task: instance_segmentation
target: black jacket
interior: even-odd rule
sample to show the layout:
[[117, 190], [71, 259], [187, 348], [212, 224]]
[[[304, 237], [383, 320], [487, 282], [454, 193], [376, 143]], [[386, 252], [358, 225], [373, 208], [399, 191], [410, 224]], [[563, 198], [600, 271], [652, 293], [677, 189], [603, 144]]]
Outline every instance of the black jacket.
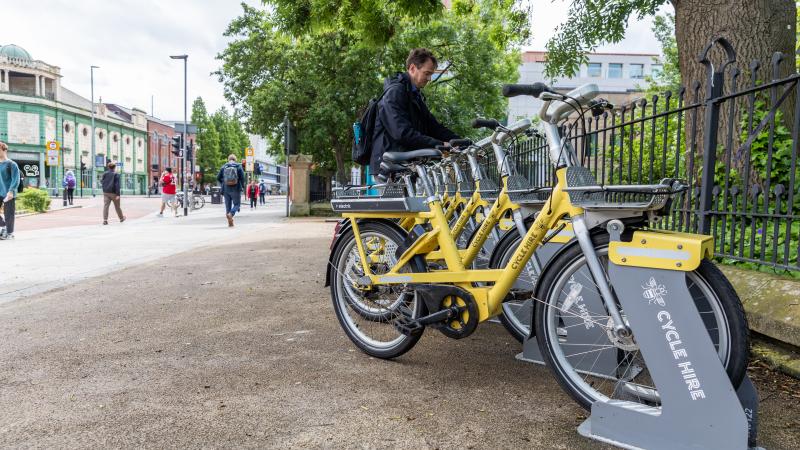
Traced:
[[408, 74], [404, 72], [387, 79], [384, 84], [384, 95], [379, 103], [373, 136], [372, 154], [370, 164], [370, 172], [374, 175], [378, 174], [383, 153], [387, 152], [406, 151], [428, 148], [434, 148], [446, 141], [460, 137], [438, 122], [433, 116], [428, 108], [420, 91], [414, 87]]
[[111, 170], [107, 170], [103, 173], [101, 182], [102, 186], [103, 193], [110, 193], [120, 195], [120, 175]]

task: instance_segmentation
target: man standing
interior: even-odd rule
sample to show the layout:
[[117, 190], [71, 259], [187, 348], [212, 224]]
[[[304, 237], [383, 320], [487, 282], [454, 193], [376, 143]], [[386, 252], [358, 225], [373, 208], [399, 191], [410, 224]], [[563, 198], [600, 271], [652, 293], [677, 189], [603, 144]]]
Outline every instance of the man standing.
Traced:
[[20, 172], [16, 163], [8, 158], [8, 147], [4, 142], [0, 141], [0, 240], [13, 239], [15, 207], [15, 198], [20, 182]]
[[379, 103], [373, 138], [372, 153], [370, 163], [370, 171], [373, 176], [379, 175], [379, 169], [383, 153], [415, 150], [426, 148], [434, 148], [438, 145], [447, 145], [448, 141], [460, 137], [438, 122], [433, 116], [427, 106], [421, 91], [430, 81], [437, 68], [437, 60], [429, 50], [424, 48], [412, 49], [405, 63], [407, 71], [386, 79], [384, 83], [384, 95]]
[[126, 219], [122, 212], [120, 204], [120, 198], [121, 186], [119, 174], [115, 173], [116, 164], [112, 161], [107, 164], [107, 168], [102, 177], [101, 182], [104, 195], [103, 221], [103, 225], [108, 225], [108, 220], [109, 206], [113, 201], [116, 212], [119, 218], [120, 223], [124, 222]]
[[218, 174], [217, 179], [221, 186], [225, 204], [226, 216], [229, 228], [234, 226], [234, 216], [240, 210], [241, 195], [245, 185], [245, 175], [242, 166], [236, 162], [237, 158], [235, 154], [230, 154], [227, 163], [223, 165]]
[[161, 205], [159, 217], [163, 217], [165, 206], [169, 205], [173, 211], [175, 217], [178, 217], [178, 205], [176, 199], [176, 181], [175, 177], [172, 173], [172, 167], [167, 167], [161, 176], [160, 182], [162, 186]]
[[263, 179], [262, 181], [261, 179], [259, 186], [259, 201], [261, 205], [265, 205], [265, 197], [267, 188], [266, 184]]

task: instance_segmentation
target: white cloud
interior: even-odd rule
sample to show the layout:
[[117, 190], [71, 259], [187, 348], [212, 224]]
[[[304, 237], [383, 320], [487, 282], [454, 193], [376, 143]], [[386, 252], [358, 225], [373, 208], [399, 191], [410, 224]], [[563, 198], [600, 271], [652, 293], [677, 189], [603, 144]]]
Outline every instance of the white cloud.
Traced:
[[[95, 72], [95, 98], [129, 107], [138, 107], [150, 113], [152, 95], [155, 115], [165, 119], [183, 119], [183, 62], [169, 59], [169, 55], [188, 54], [188, 90], [189, 116], [192, 100], [201, 95], [211, 112], [224, 105], [231, 109], [224, 97], [222, 85], [210, 73], [218, 69], [220, 64], [214, 57], [226, 47], [227, 40], [222, 35], [230, 21], [242, 13], [241, 0], [204, 1], [178, 0], [80, 0], [76, 1], [40, 0], [34, 3], [24, 2], [4, 2], [0, 9], [0, 45], [14, 43], [28, 51], [33, 58], [61, 67], [62, 86], [90, 98], [90, 65], [101, 66]], [[260, 0], [244, 0], [248, 4], [260, 7]]]

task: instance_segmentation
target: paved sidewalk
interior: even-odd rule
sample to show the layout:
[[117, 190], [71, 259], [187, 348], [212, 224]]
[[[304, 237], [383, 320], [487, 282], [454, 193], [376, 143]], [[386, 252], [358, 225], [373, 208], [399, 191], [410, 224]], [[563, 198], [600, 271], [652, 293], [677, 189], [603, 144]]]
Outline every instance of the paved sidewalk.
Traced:
[[[311, 219], [285, 221], [269, 212], [249, 215], [245, 210], [241, 231], [227, 243], [153, 261], [41, 294], [0, 305], [0, 415], [0, 448], [196, 448], [543, 449], [611, 449], [580, 437], [574, 429], [587, 415], [560, 390], [547, 368], [514, 360], [520, 346], [499, 324], [484, 324], [470, 337], [456, 341], [428, 329], [415, 349], [395, 361], [383, 361], [361, 354], [345, 336], [336, 319], [323, 278], [333, 224]], [[787, 378], [768, 376], [757, 381], [761, 396], [760, 444], [770, 450], [800, 449], [800, 404]], [[156, 226], [179, 231], [207, 227], [210, 235], [219, 236], [217, 217], [197, 218], [198, 225], [176, 221]]]
[[[0, 303], [76, 282], [88, 278], [206, 245], [216, 245], [244, 234], [270, 233], [284, 220], [285, 208], [280, 198], [274, 198], [267, 206], [252, 210], [245, 208], [236, 218], [236, 226], [228, 229], [222, 205], [207, 204], [200, 210], [191, 212], [188, 217], [157, 217], [158, 199], [138, 198], [124, 199], [123, 210], [130, 220], [120, 224], [114, 215], [107, 226], [101, 225], [102, 203], [99, 199], [90, 200], [85, 207], [19, 218], [14, 240], [0, 242], [0, 253], [15, 255], [14, 264], [4, 267], [0, 280]], [[170, 279], [170, 270], [152, 277], [160, 283]]]

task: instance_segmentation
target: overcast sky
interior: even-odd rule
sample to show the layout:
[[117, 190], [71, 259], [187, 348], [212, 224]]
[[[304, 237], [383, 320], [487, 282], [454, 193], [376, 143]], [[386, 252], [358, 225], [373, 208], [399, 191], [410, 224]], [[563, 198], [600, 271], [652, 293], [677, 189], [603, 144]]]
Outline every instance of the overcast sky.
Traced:
[[[194, 98], [202, 96], [210, 112], [228, 104], [222, 94], [222, 85], [210, 73], [218, 69], [219, 63], [214, 57], [226, 47], [227, 40], [222, 34], [230, 21], [241, 13], [241, 0], [198, 1], [194, 0], [40, 0], [35, 3], [4, 1], [1, 7], [0, 45], [13, 43], [25, 48], [33, 58], [61, 67], [62, 86], [90, 98], [90, 65], [101, 66], [95, 72], [95, 98], [129, 107], [136, 106], [150, 113], [152, 95], [155, 115], [163, 119], [183, 119], [183, 62], [169, 59], [169, 55], [188, 54], [188, 87], [189, 109]], [[528, 49], [543, 49], [546, 42], [553, 34], [553, 28], [565, 20], [569, 2], [565, 0], [530, 0], [534, 6], [532, 21], [534, 37]], [[597, 49], [607, 51], [658, 53], [659, 47], [650, 30], [651, 20], [641, 21], [632, 20], [624, 43]], [[244, 0], [249, 5], [260, 5], [260, 0]]]

